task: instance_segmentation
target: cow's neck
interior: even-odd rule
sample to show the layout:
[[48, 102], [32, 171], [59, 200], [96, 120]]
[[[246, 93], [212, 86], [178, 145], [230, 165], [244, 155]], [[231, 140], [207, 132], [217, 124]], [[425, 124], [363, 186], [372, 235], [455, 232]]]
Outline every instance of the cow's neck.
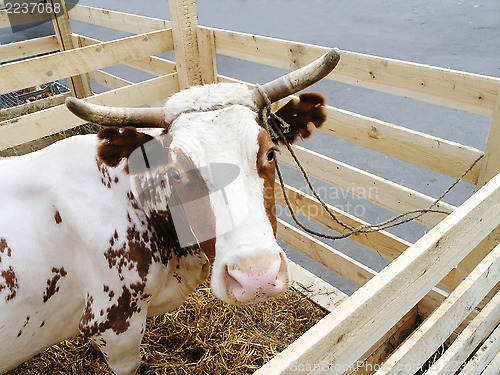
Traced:
[[167, 265], [170, 260], [174, 257], [178, 259], [201, 252], [198, 242], [188, 246], [182, 247], [180, 243], [172, 217], [169, 208], [165, 211], [153, 211], [147, 214], [148, 222], [150, 225], [152, 236], [156, 246], [160, 253], [161, 259], [164, 265]]

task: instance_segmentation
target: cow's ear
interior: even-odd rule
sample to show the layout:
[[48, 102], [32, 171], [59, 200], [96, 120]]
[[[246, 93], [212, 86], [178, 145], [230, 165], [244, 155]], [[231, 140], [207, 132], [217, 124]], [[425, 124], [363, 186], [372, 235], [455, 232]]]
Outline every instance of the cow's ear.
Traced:
[[102, 141], [98, 148], [98, 157], [106, 164], [112, 167], [116, 167], [123, 158], [128, 158], [133, 151], [145, 143], [153, 139], [153, 137], [147, 134], [139, 132], [133, 127], [126, 127], [122, 128], [114, 127], [110, 127], [98, 132], [98, 138]]
[[315, 129], [321, 126], [326, 121], [326, 115], [324, 106], [326, 102], [326, 98], [322, 95], [317, 93], [304, 93], [299, 96], [299, 100], [293, 99], [275, 113], [290, 125], [289, 132], [285, 136], [290, 143], [294, 143], [299, 137], [303, 139], [310, 137]]

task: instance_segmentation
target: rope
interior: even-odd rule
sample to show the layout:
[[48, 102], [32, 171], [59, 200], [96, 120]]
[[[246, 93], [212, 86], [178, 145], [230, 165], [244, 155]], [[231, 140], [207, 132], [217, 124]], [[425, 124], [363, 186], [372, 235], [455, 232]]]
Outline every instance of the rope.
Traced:
[[[292, 217], [298, 226], [308, 233], [321, 237], [334, 240], [343, 239], [356, 234], [376, 232], [410, 222], [420, 217], [429, 212], [448, 214], [446, 211], [434, 209], [438, 204], [475, 166], [482, 159], [483, 155], [479, 156], [450, 187], [447, 188], [442, 195], [433, 202], [428, 208], [412, 210], [394, 217], [386, 221], [373, 225], [367, 224], [354, 228], [342, 222], [330, 209], [323, 199], [318, 195], [311, 182], [307, 173], [300, 162], [290, 144], [284, 135], [288, 132], [289, 126], [286, 122], [274, 113], [271, 112], [271, 103], [259, 84], [256, 86], [266, 103], [261, 113], [261, 117], [265, 127], [273, 139], [281, 139], [289, 151], [300, 170], [309, 188], [324, 209], [332, 218], [335, 222], [349, 232], [339, 235], [329, 235], [312, 230], [303, 225], [298, 219], [295, 214], [287, 194], [281, 171], [276, 157], [276, 169], [285, 201]], [[417, 215], [400, 220], [402, 218], [413, 214]], [[283, 132], [279, 125], [284, 129]]]

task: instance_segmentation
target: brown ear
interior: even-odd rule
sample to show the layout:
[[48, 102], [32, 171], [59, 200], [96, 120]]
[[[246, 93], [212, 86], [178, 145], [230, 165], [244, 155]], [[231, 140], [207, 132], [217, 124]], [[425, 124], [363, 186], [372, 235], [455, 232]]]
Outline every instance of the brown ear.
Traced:
[[143, 133], [137, 132], [136, 128], [130, 127], [121, 128], [115, 127], [109, 127], [99, 132], [98, 137], [102, 142], [98, 149], [98, 157], [106, 164], [112, 167], [116, 167], [124, 157], [128, 158], [133, 151], [145, 143], [153, 139], [153, 137]]
[[294, 143], [299, 136], [303, 139], [310, 137], [315, 128], [319, 127], [326, 121], [326, 115], [324, 105], [326, 103], [326, 99], [323, 95], [316, 93], [304, 93], [299, 96], [299, 100], [295, 99], [291, 100], [279, 110], [275, 113], [290, 125], [289, 132], [285, 136], [289, 143]]

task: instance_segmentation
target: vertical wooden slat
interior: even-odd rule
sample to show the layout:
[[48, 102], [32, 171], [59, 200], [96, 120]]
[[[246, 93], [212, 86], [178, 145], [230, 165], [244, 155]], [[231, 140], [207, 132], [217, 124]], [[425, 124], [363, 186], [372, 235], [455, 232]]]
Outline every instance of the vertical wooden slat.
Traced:
[[[49, 0], [48, 4], [51, 4], [53, 9], [52, 18], [54, 28], [60, 49], [62, 51], [73, 49], [81, 46], [74, 45], [71, 36], [72, 33], [69, 21], [69, 17], [67, 11], [64, 0]], [[70, 77], [68, 79], [71, 90], [74, 96], [80, 98], [86, 97], [92, 95], [92, 92], [89, 79], [86, 74]], [[56, 12], [59, 8], [61, 11]]]
[[496, 104], [492, 118], [492, 121], [485, 152], [477, 188], [484, 186], [490, 179], [500, 172], [500, 87], [499, 89]]
[[[499, 88], [496, 103], [492, 117], [492, 121], [479, 176], [477, 186], [477, 191], [488, 182], [491, 178], [500, 173], [500, 86]], [[459, 264], [456, 270], [457, 280], [461, 280], [465, 276], [471, 272], [479, 263], [494, 247], [500, 243], [500, 227], [497, 227]], [[484, 300], [480, 306], [484, 305]]]
[[198, 27], [197, 33], [200, 58], [200, 64], [202, 79], [203, 84], [217, 83], [217, 69], [216, 62], [215, 39], [213, 30], [208, 29], [200, 27]]
[[196, 0], [169, 0], [169, 4], [171, 19], [174, 44], [177, 68], [179, 79], [180, 90], [193, 86], [202, 84], [200, 61], [197, 38], [197, 21]]

